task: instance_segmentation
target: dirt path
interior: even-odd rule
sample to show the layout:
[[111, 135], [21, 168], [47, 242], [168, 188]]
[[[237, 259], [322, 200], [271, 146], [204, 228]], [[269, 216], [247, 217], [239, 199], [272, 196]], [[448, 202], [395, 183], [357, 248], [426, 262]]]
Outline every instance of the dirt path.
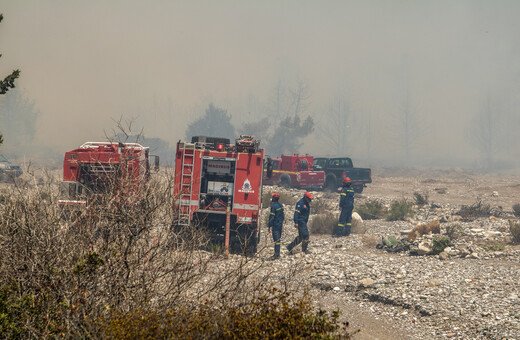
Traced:
[[355, 300], [344, 294], [335, 294], [331, 292], [315, 292], [318, 301], [318, 305], [323, 308], [341, 311], [341, 322], [348, 321], [349, 325], [348, 330], [355, 333], [352, 338], [355, 340], [404, 340], [412, 339], [406, 332], [399, 328], [395, 321], [388, 318], [377, 313], [373, 308], [371, 310], [371, 304], [363, 301]]

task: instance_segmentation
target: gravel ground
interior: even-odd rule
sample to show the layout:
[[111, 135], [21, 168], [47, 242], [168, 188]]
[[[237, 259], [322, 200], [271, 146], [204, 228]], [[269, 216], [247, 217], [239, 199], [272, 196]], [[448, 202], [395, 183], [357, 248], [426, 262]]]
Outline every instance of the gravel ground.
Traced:
[[[333, 238], [328, 235], [311, 235], [311, 256], [300, 253], [290, 256], [282, 246], [282, 258], [272, 262], [268, 270], [282, 273], [303, 262], [307, 268], [297, 275], [302, 288], [309, 287], [316, 306], [329, 310], [339, 309], [352, 330], [360, 329], [353, 339], [520, 339], [520, 312], [518, 308], [520, 301], [520, 246], [511, 243], [508, 220], [517, 218], [513, 215], [512, 205], [520, 201], [520, 178], [516, 176], [486, 176], [460, 171], [438, 173], [393, 175], [377, 177], [362, 194], [356, 196], [356, 206], [374, 198], [389, 206], [393, 200], [406, 199], [413, 202], [414, 191], [429, 195], [429, 204], [423, 207], [414, 207], [416, 214], [406, 221], [390, 222], [383, 219], [367, 220], [355, 227], [362, 232], [343, 238]], [[418, 224], [439, 220], [442, 235], [451, 226], [458, 225], [460, 234], [453, 237], [451, 246], [439, 255], [412, 256], [408, 251], [395, 253], [375, 247], [386, 236], [404, 237]], [[463, 205], [469, 206], [479, 201], [490, 206], [490, 214], [469, 221], [463, 220], [457, 214]], [[282, 243], [286, 245], [296, 236], [296, 230], [292, 225], [293, 206], [287, 205]], [[254, 261], [266, 261], [272, 253], [270, 236], [265, 231], [262, 240], [268, 247], [260, 252]], [[327, 200], [331, 207], [337, 206], [337, 197], [316, 191], [316, 200]], [[281, 191], [296, 198], [303, 194], [301, 190], [268, 187], [264, 189]], [[431, 243], [432, 235], [425, 235], [414, 243]], [[330, 213], [338, 211], [332, 208]]]

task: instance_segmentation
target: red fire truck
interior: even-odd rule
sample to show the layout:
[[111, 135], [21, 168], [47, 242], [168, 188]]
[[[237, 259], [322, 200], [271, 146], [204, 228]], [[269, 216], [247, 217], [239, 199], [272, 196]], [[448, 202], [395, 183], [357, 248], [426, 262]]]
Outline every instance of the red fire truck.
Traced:
[[249, 254], [256, 254], [258, 242], [260, 238], [259, 217], [261, 206], [263, 161], [264, 151], [259, 147], [260, 141], [251, 136], [241, 135], [233, 144], [226, 138], [199, 136], [192, 137], [192, 142], [178, 142], [177, 146], [175, 168], [175, 184], [174, 189], [175, 205], [178, 215], [176, 226], [181, 230], [189, 225], [205, 229], [214, 241], [224, 241], [227, 234], [230, 246], [239, 245], [241, 250]]
[[87, 142], [77, 148], [65, 153], [63, 168], [63, 179], [60, 189], [62, 199], [57, 202], [65, 210], [81, 207], [85, 207], [100, 194], [105, 194], [108, 189], [112, 189], [115, 184], [129, 197], [134, 196], [145, 182], [150, 179], [150, 160], [153, 160], [155, 171], [159, 166], [159, 157], [149, 155], [149, 148], [136, 143]]
[[325, 182], [325, 171], [317, 171], [313, 169], [313, 156], [293, 154], [295, 155], [282, 155], [281, 158], [267, 159], [266, 166], [264, 172], [264, 178], [263, 183], [269, 185], [275, 184], [287, 187], [304, 188], [322, 189]]

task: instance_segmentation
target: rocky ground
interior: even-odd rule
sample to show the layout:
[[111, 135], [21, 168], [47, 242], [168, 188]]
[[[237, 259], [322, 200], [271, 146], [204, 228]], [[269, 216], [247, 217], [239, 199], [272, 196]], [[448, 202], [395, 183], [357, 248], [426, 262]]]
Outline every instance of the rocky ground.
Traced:
[[[339, 309], [352, 330], [360, 329], [353, 339], [520, 339], [520, 246], [512, 243], [508, 220], [515, 220], [512, 205], [520, 202], [520, 176], [481, 175], [463, 171], [399, 171], [381, 170], [362, 194], [356, 195], [356, 206], [370, 200], [378, 200], [388, 207], [392, 201], [404, 199], [413, 202], [415, 191], [428, 196], [428, 205], [414, 207], [415, 215], [404, 221], [391, 222], [384, 219], [364, 220], [361, 226], [356, 226], [356, 233], [344, 238], [333, 238], [328, 235], [311, 235], [311, 256], [299, 252], [291, 257], [282, 246], [282, 257], [267, 267], [274, 273], [282, 273], [303, 262], [306, 268], [297, 275], [302, 287], [310, 287], [314, 303], [325, 310]], [[383, 237], [393, 236], [398, 240], [407, 236], [408, 232], [419, 224], [440, 221], [440, 234], [449, 233], [452, 239], [449, 247], [439, 255], [429, 255], [425, 252], [412, 256], [409, 251], [393, 252], [376, 247]], [[490, 207], [489, 215], [476, 218], [462, 218], [458, 213], [462, 207], [475, 205], [479, 202]], [[292, 224], [293, 207], [288, 205], [282, 242], [285, 246], [296, 236], [296, 230]], [[315, 191], [314, 205], [319, 200], [327, 200], [331, 207], [330, 214], [336, 212], [338, 196]], [[267, 247], [258, 254], [255, 261], [267, 261], [272, 253], [271, 240], [265, 231], [262, 240]], [[424, 235], [415, 241], [415, 246], [431, 247], [431, 239], [436, 235]], [[272, 187], [264, 189], [281, 191], [288, 196], [300, 197], [304, 191]]]

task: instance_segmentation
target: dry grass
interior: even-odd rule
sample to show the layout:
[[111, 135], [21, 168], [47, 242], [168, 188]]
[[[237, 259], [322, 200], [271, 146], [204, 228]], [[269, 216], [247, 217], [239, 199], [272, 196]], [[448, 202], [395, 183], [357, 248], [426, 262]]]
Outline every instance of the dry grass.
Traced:
[[312, 234], [323, 235], [332, 235], [337, 226], [338, 222], [339, 214], [322, 214], [320, 215], [314, 215], [311, 220], [309, 224], [309, 229]]
[[510, 220], [508, 221], [509, 225], [509, 230], [511, 234], [512, 238], [512, 242], [516, 244], [520, 243], [520, 222], [512, 220]]

